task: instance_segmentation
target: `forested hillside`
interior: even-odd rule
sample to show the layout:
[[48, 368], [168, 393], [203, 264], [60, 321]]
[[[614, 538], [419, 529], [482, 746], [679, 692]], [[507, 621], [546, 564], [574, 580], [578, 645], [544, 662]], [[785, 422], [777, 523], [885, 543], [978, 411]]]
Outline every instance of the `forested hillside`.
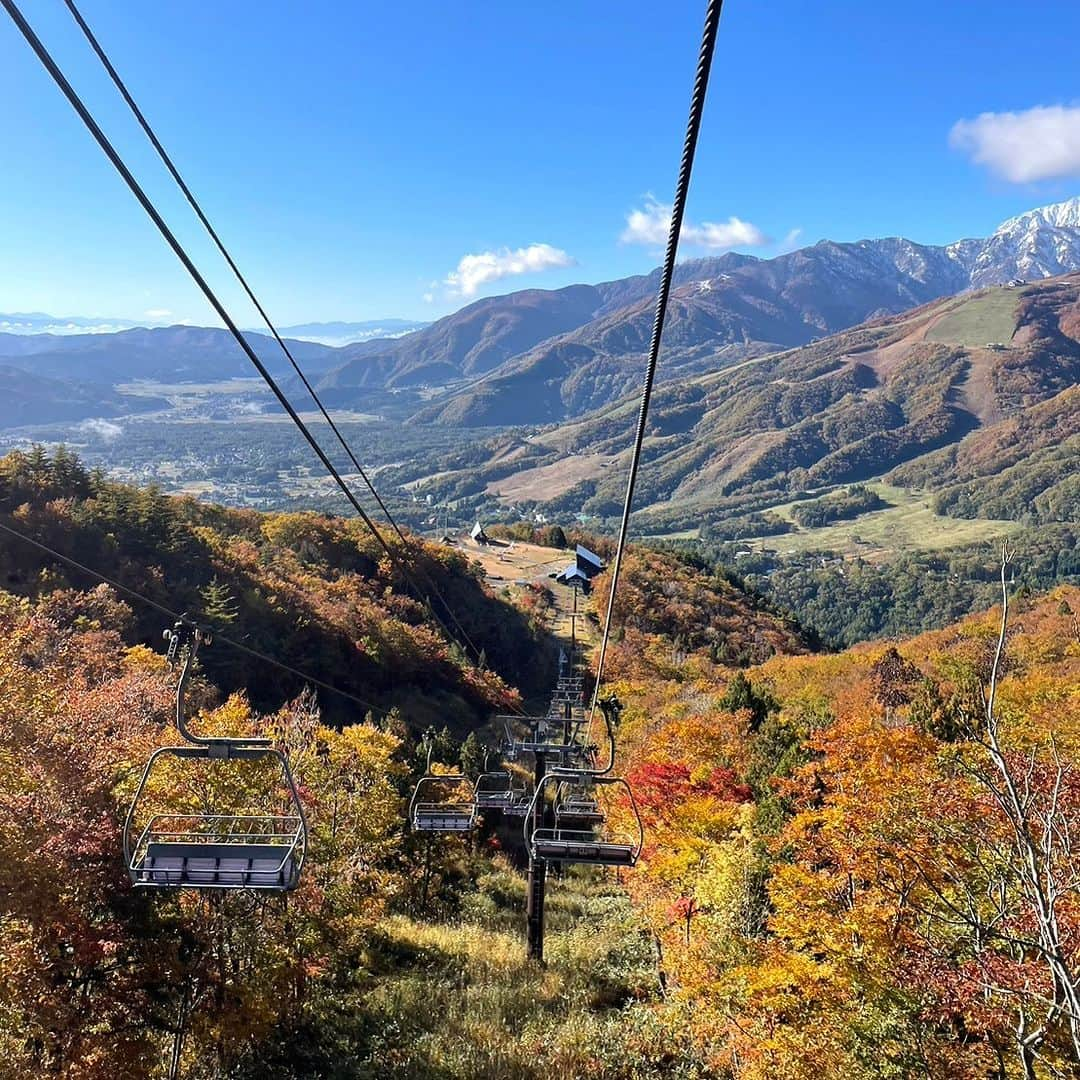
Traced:
[[[620, 886], [591, 877], [569, 876], [550, 903], [549, 968], [543, 974], [521, 957], [519, 840], [487, 828], [482, 844], [450, 839], [431, 849], [405, 831], [406, 797], [424, 762], [416, 736], [429, 731], [436, 768], [476, 772], [485, 762], [474, 732], [518, 697], [494, 671], [478, 671], [444, 640], [355, 523], [313, 515], [237, 512], [109, 483], [63, 450], [2, 459], [0, 640], [0, 1075], [84, 1078], [296, 1076], [656, 1076], [697, 1072], [703, 1059], [652, 1006], [662, 998], [651, 940]], [[91, 567], [150, 600], [206, 618], [218, 631], [187, 696], [199, 731], [270, 736], [287, 755], [308, 821], [308, 863], [298, 891], [284, 899], [176, 893], [160, 898], [131, 888], [121, 848], [120, 828], [144, 763], [155, 748], [177, 741], [173, 718], [176, 676], [157, 647], [165, 614], [57, 560], [9, 529]], [[462, 553], [425, 546], [410, 565], [424, 565], [508, 680], [546, 679], [544, 626], [488, 593]], [[730, 587], [656, 555], [633, 573], [637, 589], [649, 589], [652, 568], [664, 573], [650, 617], [669, 627], [688, 601], [701, 608], [694, 644], [714, 645], [720, 628], [745, 649], [801, 648], [797, 635], [772, 615], [757, 612]], [[267, 806], [281, 797], [268, 770], [225, 764], [216, 771], [166, 769], [151, 786], [152, 797], [174, 807]], [[328, 688], [304, 689], [305, 678], [231, 646], [226, 637], [365, 699], [371, 708]]]
[[[551, 886], [547, 969], [524, 961], [521, 913], [524, 897], [513, 832], [485, 823], [475, 844], [444, 837], [431, 849], [404, 830], [404, 800], [421, 765], [414, 737], [442, 705], [453, 724], [433, 742], [438, 768], [483, 769], [471, 730], [510, 699], [503, 681], [467, 673], [373, 558], [349, 523], [307, 516], [238, 514], [102, 484], [69, 457], [5, 460], [5, 520], [69, 549], [162, 598], [184, 588], [234, 634], [254, 634], [258, 617], [326, 624], [296, 661], [311, 665], [344, 634], [356, 652], [323, 655], [322, 673], [356, 691], [378, 692], [387, 714], [322, 717], [314, 698], [252, 664], [238, 673], [215, 643], [191, 694], [201, 730], [270, 734], [288, 753], [310, 824], [309, 868], [289, 898], [214, 899], [188, 892], [153, 898], [131, 888], [120, 851], [119, 827], [146, 755], [170, 741], [175, 676], [158, 651], [137, 642], [143, 617], [105, 586], [84, 587], [3, 540], [8, 585], [0, 600], [0, 1075], [105, 1078], [401, 1077], [661, 1080], [1008, 1076], [1069, 1074], [1080, 1062], [1063, 994], [1079, 990], [1080, 863], [1069, 839], [1080, 826], [1076, 768], [1080, 748], [1080, 588], [1033, 598], [1015, 595], [989, 716], [1000, 610], [912, 640], [813, 656], [796, 628], [689, 561], [632, 551], [609, 670], [625, 707], [618, 756], [645, 819], [646, 850], [634, 871], [567, 874]], [[155, 794], [177, 802], [268, 797], [266, 775], [232, 771], [222, 781], [167, 772]], [[430, 553], [482, 611], [491, 603], [455, 555]], [[151, 537], [168, 554], [158, 561], [137, 546]], [[605, 808], [617, 823], [629, 808], [616, 796]], [[174, 550], [187, 552], [187, 577], [172, 561]], [[279, 696], [266, 714], [250, 702]], [[516, 626], [500, 605], [498, 627]]]
[[[703, 542], [662, 544], [728, 578], [781, 611], [796, 612], [803, 631], [824, 647], [838, 649], [879, 637], [896, 638], [938, 628], [993, 603], [998, 587], [995, 545], [990, 542], [952, 546], [942, 550], [902, 550], [891, 560], [856, 554], [848, 559], [820, 548], [784, 557], [769, 549], [751, 549], [743, 542]], [[1074, 524], [1036, 526], [1014, 532], [1010, 540], [1019, 555], [1009, 574], [1013, 587], [1026, 595], [1044, 592], [1060, 583], [1080, 584], [1080, 527]]]
[[[257, 22], [218, 5], [81, 12], [75, 0], [38, 11], [0, 0], [13, 33], [0, 41], [12, 177], [1, 172], [10, 259], [0, 331], [0, 1080], [1080, 1080], [1080, 195], [1080, 102], [1064, 98], [1080, 28], [1077, 0], [1047, 16], [1011, 5], [772, 5], [707, 3], [695, 54], [691, 5], [498, 5], [495, 18], [451, 5], [261, 6]], [[1063, 200], [1025, 210], [1033, 191]]]
[[[796, 621], [732, 584], [721, 575], [709, 575], [698, 560], [673, 558], [653, 551], [635, 550], [626, 555], [615, 601], [613, 617], [624, 640], [645, 641], [651, 635], [669, 640], [676, 655], [703, 651], [714, 660], [734, 667], [761, 662], [774, 654], [793, 655], [808, 651], [806, 640]], [[610, 575], [598, 578], [594, 603], [598, 611], [606, 611], [609, 596]]]
[[[1076, 384], [1080, 374], [1080, 280], [1072, 275], [1020, 287], [987, 289], [927, 305], [790, 350], [659, 385], [653, 397], [635, 520], [641, 533], [664, 533], [706, 527], [725, 539], [768, 534], [770, 509], [813, 492], [882, 477], [903, 487], [930, 491], [941, 513], [1042, 522], [1067, 522], [1077, 516], [1075, 471], [1070, 468], [1080, 437]], [[513, 438], [494, 443], [487, 465], [458, 470], [449, 458], [417, 489], [439, 498], [497, 496], [550, 513], [582, 512], [610, 520], [621, 506], [623, 467], [638, 402], [630, 397], [599, 404], [585, 418], [549, 428], [527, 439]]]
[[[519, 611], [488, 593], [463, 554], [446, 546], [415, 543], [400, 550], [398, 563], [426, 593], [418, 595], [359, 520], [328, 517], [308, 512], [269, 514], [229, 509], [116, 484], [86, 470], [63, 447], [50, 457], [41, 449], [0, 459], [0, 521], [170, 610], [200, 618], [243, 645], [330, 683], [384, 711], [398, 707], [418, 731], [431, 724], [465, 732], [496, 706], [507, 706], [517, 694], [509, 686], [542, 687], [554, 660], [547, 649], [537, 663], [538, 632]], [[23, 540], [0, 530], [1, 588], [23, 596], [62, 596], [65, 589], [94, 587], [98, 579], [61, 564]], [[305, 680], [224, 645], [203, 657], [208, 673], [225, 691], [251, 686], [255, 705], [274, 707], [303, 688]], [[123, 595], [130, 608], [120, 629], [130, 643], [157, 641], [166, 620], [161, 611]], [[460, 648], [445, 637], [425, 607], [428, 598], [445, 623], [449, 605], [488, 666], [483, 673], [466, 663]], [[329, 693], [323, 705], [332, 719], [347, 722], [364, 718], [355, 701]]]
[[627, 888], [656, 936], [670, 1009], [691, 1009], [688, 1029], [715, 1076], [741, 1078], [1032, 1077], [1073, 1075], [1080, 1064], [1080, 1048], [1069, 1005], [1080, 986], [1080, 858], [1073, 844], [1080, 813], [1080, 589], [1062, 588], [1035, 601], [1014, 601], [1003, 659], [995, 665], [1001, 608], [895, 646], [865, 645], [836, 656], [776, 657], [742, 675], [724, 672], [704, 654], [675, 653], [660, 636], [622, 646], [620, 693], [629, 705], [621, 736], [630, 747], [630, 778], [647, 823], [647, 849]]

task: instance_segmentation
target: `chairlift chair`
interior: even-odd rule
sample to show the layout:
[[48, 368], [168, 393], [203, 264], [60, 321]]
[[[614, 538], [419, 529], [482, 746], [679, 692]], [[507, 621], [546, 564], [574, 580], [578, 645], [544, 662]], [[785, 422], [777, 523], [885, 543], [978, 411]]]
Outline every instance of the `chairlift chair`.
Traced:
[[554, 802], [554, 811], [556, 827], [596, 827], [603, 824], [606, 818], [590, 785], [561, 781], [555, 789]]
[[[612, 774], [615, 762], [615, 731], [621, 707], [617, 699], [612, 696], [598, 702], [603, 717], [608, 747], [608, 761], [600, 767], [597, 747], [578, 747], [583, 764], [558, 763], [551, 768], [537, 787], [524, 826], [524, 837], [532, 858], [557, 862], [620, 866], [634, 866], [644, 843], [643, 823], [631, 788], [625, 779]], [[592, 794], [598, 786], [620, 787], [625, 791], [633, 822], [622, 834], [602, 836], [596, 831], [607, 822]], [[582, 811], [584, 818], [575, 821], [566, 811], [559, 815], [560, 791], [588, 791], [592, 806], [581, 800], [571, 806]], [[546, 791], [554, 784], [556, 811], [553, 828], [544, 824], [542, 812], [546, 804]], [[601, 813], [601, 821], [594, 820], [597, 813]]]
[[524, 837], [532, 859], [552, 862], [625, 867], [635, 866], [644, 844], [643, 824], [631, 789], [625, 778], [608, 775], [596, 775], [591, 779], [595, 784], [621, 787], [626, 792], [634, 824], [622, 833], [602, 835], [593, 827], [569, 827], [557, 817], [553, 828], [540, 823], [540, 814], [550, 787], [568, 779], [554, 772], [544, 777], [534, 794], [524, 826]]
[[504, 811], [514, 800], [516, 794], [513, 789], [513, 777], [509, 770], [486, 771], [478, 776], [473, 789], [473, 798], [478, 810], [495, 810]]
[[[186, 888], [208, 890], [250, 890], [286, 893], [298, 887], [307, 847], [307, 822], [286, 755], [271, 745], [271, 739], [250, 737], [231, 738], [198, 736], [188, 728], [185, 712], [185, 689], [200, 646], [210, 646], [212, 636], [183, 617], [165, 633], [170, 664], [181, 658], [181, 671], [176, 693], [176, 725], [187, 745], [161, 747], [149, 757], [123, 825], [123, 849], [131, 882], [137, 888]], [[252, 763], [270, 761], [278, 764], [291, 813], [271, 814], [213, 812], [153, 814], [136, 836], [135, 831], [141, 803], [156, 762], [167, 757], [188, 761]]]
[[475, 827], [477, 810], [472, 781], [460, 774], [439, 774], [431, 772], [431, 748], [429, 744], [426, 773], [416, 784], [409, 806], [409, 818], [413, 831], [431, 833], [468, 833]]
[[513, 792], [513, 798], [503, 809], [504, 815], [508, 817], [518, 817], [525, 818], [530, 812], [532, 801], [532, 796], [524, 789]]

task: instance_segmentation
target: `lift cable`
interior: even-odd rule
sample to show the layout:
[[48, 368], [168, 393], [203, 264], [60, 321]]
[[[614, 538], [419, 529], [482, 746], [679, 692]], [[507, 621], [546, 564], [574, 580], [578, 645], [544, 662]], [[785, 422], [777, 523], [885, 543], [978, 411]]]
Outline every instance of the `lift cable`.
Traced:
[[[94, 33], [73, 0], [64, 0], [67, 8], [161, 160], [258, 313], [310, 396], [403, 546], [408, 546], [407, 539], [367, 473], [279, 332], [192, 192]], [[434, 581], [419, 563], [417, 568], [453, 622], [459, 634], [478, 659], [480, 653]]]
[[723, 0], [709, 0], [690, 107], [688, 122], [672, 210], [667, 245], [659, 289], [627, 485], [616, 549], [612, 564], [607, 607], [598, 657], [596, 677], [590, 712], [590, 725], [599, 700], [606, 654], [612, 627], [614, 603], [627, 537], [635, 487], [642, 451], [649, 408], [685, 207], [704, 106]]
[[[381, 546], [394, 566], [398, 568], [420, 598], [424, 593], [416, 584], [407, 568], [387, 542], [271, 374], [260, 359], [138, 182], [44, 45], [24, 17], [15, 0], [0, 0], [3, 7], [109, 160], [232, 335], [352, 506]], [[449, 639], [456, 640], [436, 611], [428, 604], [428, 611]]]
[[[63, 554], [5, 523], [0, 521], [0, 530], [38, 549], [56, 560], [62, 562], [161, 613], [175, 622], [185, 618], [184, 614], [179, 613], [69, 556]], [[223, 634], [214, 627], [210, 627], [215, 639], [253, 658], [271, 665], [313, 684], [330, 691], [384, 717], [389, 715], [387, 710], [306, 672], [291, 666]]]

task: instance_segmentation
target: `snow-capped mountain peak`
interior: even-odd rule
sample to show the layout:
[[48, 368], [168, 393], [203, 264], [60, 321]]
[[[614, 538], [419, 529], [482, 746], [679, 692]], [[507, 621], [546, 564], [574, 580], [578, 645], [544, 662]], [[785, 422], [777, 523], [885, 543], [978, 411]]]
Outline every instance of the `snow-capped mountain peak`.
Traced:
[[1033, 209], [1002, 223], [995, 231], [993, 237], [1023, 235], [1042, 228], [1080, 228], [1080, 195], [1062, 202]]
[[1031, 280], [1074, 271], [1080, 266], [1080, 196], [1062, 202], [1034, 209], [1003, 222], [974, 254], [970, 269], [972, 287], [1001, 284], [1013, 279]]

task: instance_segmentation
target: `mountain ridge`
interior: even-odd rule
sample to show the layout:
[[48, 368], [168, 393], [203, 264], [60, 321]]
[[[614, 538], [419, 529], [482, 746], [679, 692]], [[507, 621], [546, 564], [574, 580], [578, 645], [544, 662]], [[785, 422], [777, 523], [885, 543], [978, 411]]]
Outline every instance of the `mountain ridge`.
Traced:
[[[877, 319], [809, 344], [761, 356], [718, 370], [658, 384], [654, 392], [636, 501], [637, 529], [657, 533], [697, 527], [705, 522], [724, 527], [811, 491], [885, 476], [901, 486], [932, 491], [947, 512], [964, 517], [987, 516], [985, 495], [993, 494], [996, 517], [1059, 522], [1079, 513], [1070, 463], [1080, 451], [1080, 279], [1078, 273], [1019, 287], [992, 287], [928, 303], [896, 316]], [[570, 510], [601, 518], [612, 518], [622, 505], [627, 450], [637, 407], [632, 393], [580, 417], [547, 426], [524, 440], [513, 434], [494, 441], [491, 464], [457, 473], [440, 471], [416, 490], [442, 502], [479, 492], [549, 516]]]
[[[1079, 198], [1036, 209], [1002, 223], [988, 239], [962, 239], [947, 245], [923, 245], [898, 236], [847, 242], [825, 240], [767, 260], [732, 252], [678, 264], [674, 279], [673, 307], [665, 327], [663, 378], [683, 377], [798, 344], [959, 292], [1024, 277], [1045, 277], [1080, 269], [1080, 202]], [[478, 426], [550, 422], [578, 415], [600, 402], [629, 391], [640, 378], [659, 270], [591, 287], [596, 306], [587, 321], [549, 335], [484, 372], [462, 363], [451, 347], [439, 357], [440, 380], [458, 369], [467, 381], [436, 396], [414, 416], [415, 422]], [[413, 350], [435, 345], [425, 334], [438, 334], [442, 319], [427, 330], [401, 340], [391, 354], [373, 343], [348, 366], [325, 376], [342, 403], [350, 402], [349, 387], [378, 385], [368, 374], [376, 371], [398, 387], [414, 384], [418, 368], [409, 360]], [[498, 316], [502, 309], [490, 300], [480, 301]]]
[[51, 378], [5, 363], [0, 358], [0, 427], [14, 427], [44, 422], [78, 421], [129, 415], [168, 407], [167, 400], [150, 397], [135, 398], [98, 385]]
[[[251, 366], [228, 330], [177, 325], [169, 327], [133, 328], [109, 334], [92, 333], [67, 335], [41, 334], [28, 335], [0, 333], [0, 362], [53, 378], [71, 377], [74, 370], [80, 382], [108, 384], [138, 380], [183, 381], [210, 381], [254, 375]], [[248, 332], [244, 336], [273, 372], [291, 370], [272, 337]], [[287, 341], [298, 362], [322, 370], [334, 353], [329, 347], [306, 341]]]
[[[293, 338], [289, 345], [331, 407], [371, 411], [384, 406], [419, 423], [475, 427], [555, 423], [579, 416], [633, 391], [639, 383], [652, 325], [658, 268], [647, 274], [554, 290], [530, 289], [481, 299], [418, 330], [337, 347]], [[899, 236], [846, 242], [826, 240], [768, 259], [732, 252], [677, 264], [659, 379], [686, 379], [790, 348], [969, 289], [1080, 269], [1080, 197], [1011, 217], [985, 239], [962, 239], [947, 245], [922, 245]], [[112, 334], [33, 335], [0, 333], [0, 361], [48, 377], [117, 385], [136, 380], [208, 382], [252, 375], [248, 364], [226, 330], [185, 326], [128, 329]], [[246, 335], [271, 370], [284, 376], [290, 392], [302, 390], [271, 338], [252, 332]]]

